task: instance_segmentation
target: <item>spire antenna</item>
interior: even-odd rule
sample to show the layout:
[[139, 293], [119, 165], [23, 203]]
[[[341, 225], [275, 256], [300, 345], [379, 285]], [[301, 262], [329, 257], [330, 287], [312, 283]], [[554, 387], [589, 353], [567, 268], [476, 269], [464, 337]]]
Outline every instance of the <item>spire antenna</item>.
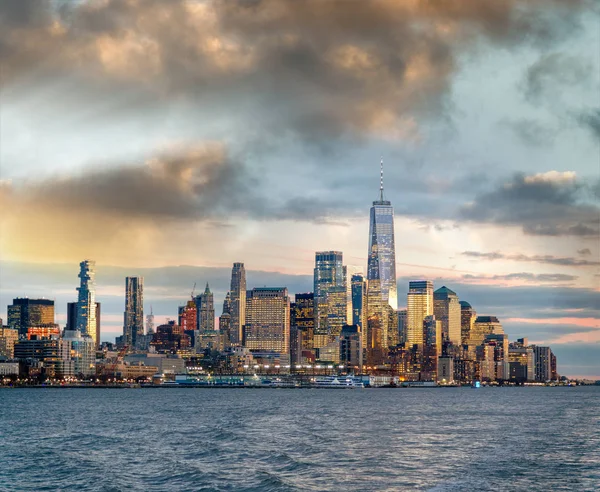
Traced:
[[384, 200], [383, 191], [384, 190], [383, 183], [383, 157], [381, 157], [380, 166], [380, 201], [382, 201]]

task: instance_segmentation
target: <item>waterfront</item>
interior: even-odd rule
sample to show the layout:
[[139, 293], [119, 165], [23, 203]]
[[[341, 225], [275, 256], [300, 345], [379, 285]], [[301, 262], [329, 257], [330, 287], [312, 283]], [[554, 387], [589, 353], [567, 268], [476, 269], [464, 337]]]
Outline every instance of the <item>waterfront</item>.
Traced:
[[345, 391], [266, 389], [259, 391], [173, 389], [166, 391], [72, 389], [68, 391], [36, 389], [0, 390], [0, 425], [3, 437], [0, 449], [0, 491], [31, 490], [83, 490], [106, 491], [133, 490], [279, 491], [306, 490], [597, 490], [600, 486], [600, 387], [555, 388], [507, 388], [450, 388], [441, 392], [428, 389], [399, 391], [391, 389]]

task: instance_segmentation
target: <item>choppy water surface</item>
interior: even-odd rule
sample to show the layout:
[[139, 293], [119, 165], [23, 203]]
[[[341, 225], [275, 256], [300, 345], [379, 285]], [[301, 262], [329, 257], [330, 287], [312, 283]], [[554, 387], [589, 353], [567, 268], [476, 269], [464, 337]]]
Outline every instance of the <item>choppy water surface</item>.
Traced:
[[159, 491], [170, 490], [239, 491], [337, 491], [430, 490], [441, 491], [486, 490], [600, 490], [600, 387], [573, 388], [497, 388], [321, 390], [137, 389], [0, 389], [0, 491], [27, 490]]

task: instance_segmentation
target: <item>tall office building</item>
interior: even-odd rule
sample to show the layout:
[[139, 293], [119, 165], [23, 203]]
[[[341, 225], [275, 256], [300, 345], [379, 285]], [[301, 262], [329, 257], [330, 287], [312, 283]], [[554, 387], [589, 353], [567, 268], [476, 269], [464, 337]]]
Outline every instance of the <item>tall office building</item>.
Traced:
[[131, 349], [137, 348], [138, 336], [144, 335], [143, 300], [143, 277], [126, 277], [125, 282], [125, 303], [123, 333], [123, 343]]
[[478, 316], [475, 321], [469, 337], [468, 345], [475, 347], [482, 344], [486, 336], [490, 334], [504, 334], [503, 328], [497, 317], [493, 316]]
[[457, 346], [461, 344], [461, 307], [459, 303], [459, 299], [455, 292], [444, 286], [434, 291], [434, 314], [436, 319], [441, 322], [443, 338]]
[[361, 275], [364, 269], [360, 267], [351, 265], [346, 265], [343, 267], [344, 275], [344, 285], [346, 286], [347, 298], [346, 302], [347, 310], [347, 317], [346, 324], [351, 325], [353, 324], [353, 313], [352, 286], [352, 278], [356, 275]]
[[12, 305], [9, 305], [7, 309], [7, 321], [10, 328], [18, 331], [19, 335], [25, 337], [29, 328], [36, 327], [48, 327], [54, 324], [55, 314], [53, 300], [43, 299], [15, 298]]
[[[394, 230], [394, 210], [390, 201], [384, 199], [383, 174], [383, 160], [381, 161], [379, 199], [374, 201], [370, 211], [369, 243], [367, 272], [368, 288], [368, 301], [369, 317], [372, 321], [372, 326], [378, 326], [381, 335], [372, 338], [381, 339], [382, 348], [389, 344], [389, 322], [390, 318], [389, 307], [395, 312], [397, 308], [397, 289]], [[394, 333], [392, 340], [396, 338]], [[395, 325], [392, 330], [396, 331]]]
[[407, 297], [407, 339], [408, 347], [411, 348], [415, 345], [422, 349], [423, 341], [423, 322], [426, 317], [433, 314], [433, 282], [429, 281], [411, 281], [409, 284], [409, 291]]
[[[316, 335], [325, 335], [329, 334], [328, 301], [328, 296], [329, 292], [341, 289], [346, 293], [343, 259], [342, 253], [337, 251], [315, 252], [314, 285], [315, 332]], [[344, 317], [346, 317], [346, 307], [344, 304]]]
[[367, 347], [367, 321], [368, 317], [367, 294], [367, 282], [362, 274], [356, 274], [351, 277], [351, 285], [352, 301], [351, 305], [352, 309], [352, 316], [351, 325], [357, 325], [360, 329], [362, 340], [362, 346]]
[[460, 301], [461, 315], [461, 343], [464, 345], [468, 344], [475, 320], [477, 316], [475, 311], [469, 303], [465, 301]]
[[[552, 375], [553, 371], [552, 362], [553, 355], [552, 350], [548, 347], [538, 346], [534, 346], [535, 370], [534, 372], [536, 381], [545, 382], [552, 379]], [[554, 366], [557, 364], [554, 361]]]
[[302, 333], [301, 339], [302, 345], [302, 350], [312, 350], [314, 347], [314, 329], [315, 325], [314, 304], [314, 293], [310, 292], [308, 293], [299, 293], [295, 294], [295, 299], [293, 313], [294, 322], [297, 327]]
[[80, 263], [80, 271], [78, 276], [80, 279], [80, 285], [77, 289], [78, 293], [76, 324], [75, 328], [83, 335], [90, 335], [97, 347], [99, 342], [96, 331], [97, 329], [96, 310], [95, 291], [95, 261], [91, 260], [85, 260]]
[[241, 345], [243, 337], [243, 328], [245, 324], [246, 298], [246, 273], [243, 263], [234, 263], [232, 270], [229, 307], [230, 319], [230, 329], [231, 343], [237, 345]]
[[287, 288], [255, 288], [246, 294], [246, 320], [244, 332], [245, 346], [252, 351], [260, 352], [265, 351], [281, 353], [289, 353], [290, 339], [290, 301]]
[[[66, 331], [72, 331], [76, 330], [77, 309], [78, 303], [76, 302], [67, 303], [67, 314]], [[96, 342], [98, 347], [100, 345], [101, 335], [101, 303], [96, 302]]]
[[150, 335], [155, 333], [154, 328], [154, 318], [152, 306], [151, 305], [151, 310], [149, 315], [146, 316], [146, 332], [149, 336]]
[[340, 335], [343, 326], [347, 324], [347, 290], [345, 286], [339, 286], [337, 287], [331, 287], [326, 294], [327, 312], [327, 322], [328, 334], [332, 337], [336, 337]]
[[215, 320], [214, 299], [213, 294], [210, 290], [208, 282], [204, 292], [196, 297], [197, 317], [197, 328], [201, 334], [214, 331], [215, 329]]
[[423, 333], [423, 358], [421, 370], [425, 380], [430, 380], [434, 381], [437, 379], [438, 367], [438, 359], [441, 355], [442, 351], [442, 324], [433, 314], [425, 317], [422, 323]]
[[407, 332], [408, 326], [407, 313], [407, 309], [400, 309], [397, 311], [398, 319], [398, 338], [400, 344], [406, 344], [407, 340]]

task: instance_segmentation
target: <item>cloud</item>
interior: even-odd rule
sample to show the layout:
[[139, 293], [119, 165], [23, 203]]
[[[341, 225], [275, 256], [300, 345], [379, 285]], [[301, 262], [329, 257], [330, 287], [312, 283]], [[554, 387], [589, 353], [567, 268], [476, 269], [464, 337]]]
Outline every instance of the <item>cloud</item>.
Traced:
[[[258, 126], [279, 137], [292, 135], [317, 144], [345, 135], [410, 140], [420, 139], [420, 122], [432, 116], [446, 115], [451, 105], [449, 98], [453, 75], [461, 55], [482, 43], [511, 48], [520, 45], [551, 46], [573, 35], [589, 7], [584, 0], [520, 2], [516, 0], [492, 3], [475, 0], [426, 2], [381, 0], [354, 3], [350, 9], [345, 1], [282, 2], [273, 0], [253, 1], [209, 2], [116, 1], [63, 3], [56, 9], [50, 3], [27, 0], [1, 2], [0, 52], [3, 56], [4, 86], [45, 75], [47, 79], [78, 78], [80, 90], [102, 90], [112, 94], [115, 87], [135, 87], [153, 105], [164, 99], [179, 99], [198, 106], [234, 104], [241, 119], [252, 123], [249, 133]], [[540, 87], [556, 63], [556, 55], [532, 70], [530, 85]]]
[[579, 182], [573, 172], [564, 172], [551, 171], [534, 175], [516, 174], [507, 182], [502, 183], [493, 190], [478, 194], [473, 202], [462, 207], [460, 213], [465, 219], [480, 222], [520, 226], [526, 234], [550, 236], [568, 236], [597, 237], [600, 233], [600, 209], [593, 195], [595, 191], [594, 187]]
[[583, 256], [590, 255], [592, 254], [590, 249], [588, 248], [584, 248], [582, 249], [577, 251], [578, 254]]
[[560, 53], [549, 53], [544, 55], [528, 68], [525, 78], [525, 84], [524, 89], [526, 97], [532, 101], [538, 102], [542, 99], [560, 96], [560, 91], [567, 87], [571, 87], [580, 83], [588, 79], [593, 70], [592, 66], [581, 59]]
[[507, 281], [516, 281], [554, 283], [569, 282], [575, 281], [578, 277], [576, 276], [564, 274], [536, 274], [524, 272], [519, 273], [513, 273], [502, 275], [477, 275], [467, 274], [463, 275], [463, 279], [468, 280], [477, 280], [494, 281], [498, 280]]
[[550, 255], [535, 255], [513, 254], [507, 254], [496, 252], [487, 252], [465, 251], [459, 254], [467, 257], [485, 259], [491, 261], [500, 260], [500, 259], [512, 261], [525, 262], [530, 262], [575, 267], [581, 267], [596, 266], [600, 265], [600, 261], [592, 261], [569, 257], [558, 257]]
[[524, 144], [531, 146], [547, 146], [552, 144], [553, 140], [557, 133], [557, 130], [541, 123], [533, 119], [525, 118], [512, 120], [506, 120], [501, 123], [501, 126], [504, 126], [511, 130]]
[[600, 108], [596, 108], [583, 113], [579, 115], [578, 119], [581, 124], [588, 129], [591, 133], [596, 139], [600, 140]]

